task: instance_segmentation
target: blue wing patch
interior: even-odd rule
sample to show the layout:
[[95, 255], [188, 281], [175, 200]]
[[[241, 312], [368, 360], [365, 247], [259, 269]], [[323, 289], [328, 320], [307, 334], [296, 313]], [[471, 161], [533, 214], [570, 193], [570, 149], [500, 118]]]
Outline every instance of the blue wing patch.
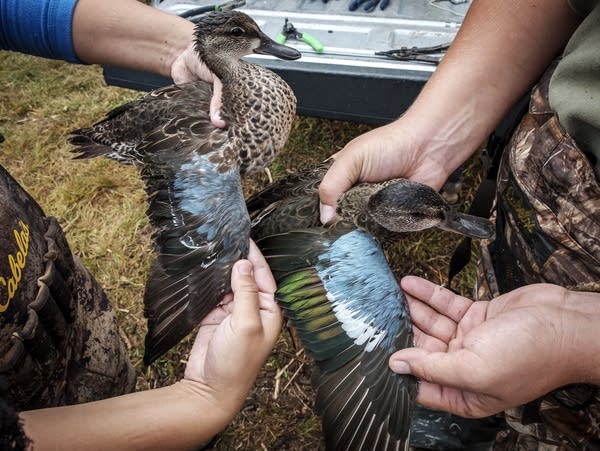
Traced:
[[400, 319], [407, 319], [406, 301], [391, 270], [379, 244], [370, 234], [362, 230], [355, 230], [343, 235], [332, 243], [327, 251], [319, 256], [315, 267], [322, 281], [329, 300], [333, 306], [333, 311], [349, 337], [353, 338], [358, 346], [365, 346], [365, 351], [369, 352], [378, 346], [391, 348], [400, 326]]
[[151, 193], [148, 215], [156, 230], [154, 239], [158, 255], [150, 273], [144, 297], [145, 311], [148, 321], [145, 362], [149, 363], [173, 346], [193, 329], [223, 298], [230, 290], [231, 268], [236, 261], [247, 256], [250, 230], [250, 219], [246, 210], [238, 170], [234, 169], [220, 172], [207, 156], [193, 152], [188, 159], [175, 168], [154, 166], [152, 173], [146, 172], [147, 187]]

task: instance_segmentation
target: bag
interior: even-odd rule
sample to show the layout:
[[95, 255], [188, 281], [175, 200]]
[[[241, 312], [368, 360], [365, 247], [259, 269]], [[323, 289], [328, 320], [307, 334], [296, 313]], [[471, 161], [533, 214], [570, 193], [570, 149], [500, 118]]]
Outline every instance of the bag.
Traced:
[[98, 284], [72, 254], [59, 224], [54, 218], [46, 217], [39, 206], [0, 165], [0, 302], [0, 373], [8, 382], [7, 402], [18, 410], [22, 410], [85, 402], [123, 394], [133, 390], [134, 373], [118, 330], [115, 314], [106, 296]]

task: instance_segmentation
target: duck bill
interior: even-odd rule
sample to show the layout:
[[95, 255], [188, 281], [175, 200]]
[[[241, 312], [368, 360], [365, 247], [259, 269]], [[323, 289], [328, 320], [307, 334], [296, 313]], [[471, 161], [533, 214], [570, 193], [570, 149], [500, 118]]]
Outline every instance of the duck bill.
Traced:
[[480, 239], [486, 239], [491, 238], [494, 234], [494, 224], [489, 220], [485, 218], [470, 215], [456, 212], [447, 212], [444, 222], [439, 223], [437, 227], [443, 230], [454, 232], [473, 238]]
[[260, 38], [261, 45], [258, 48], [254, 49], [254, 53], [271, 55], [285, 60], [295, 60], [301, 58], [301, 53], [295, 49], [291, 47], [279, 44], [270, 38], [266, 35], [261, 33]]

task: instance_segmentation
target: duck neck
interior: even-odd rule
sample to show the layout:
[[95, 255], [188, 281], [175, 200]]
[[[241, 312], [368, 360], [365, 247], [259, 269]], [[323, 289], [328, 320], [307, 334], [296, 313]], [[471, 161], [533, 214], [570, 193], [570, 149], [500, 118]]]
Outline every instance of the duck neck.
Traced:
[[374, 236], [383, 242], [391, 239], [398, 234], [387, 229], [379, 224], [371, 215], [369, 211], [369, 200], [371, 196], [385, 185], [385, 182], [380, 184], [376, 183], [362, 183], [355, 186], [346, 192], [342, 194], [338, 201], [337, 213], [341, 221], [352, 223], [357, 226], [366, 229]]
[[210, 70], [214, 74], [225, 84], [229, 82], [236, 71], [236, 67], [241, 63], [241, 60], [234, 58], [230, 58], [216, 52], [208, 52], [198, 49], [198, 52], [201, 60]]
[[338, 200], [337, 209], [337, 213], [341, 220], [350, 222], [360, 227], [370, 229], [369, 225], [373, 222], [368, 212], [368, 202], [369, 198], [372, 193], [372, 186], [369, 184], [359, 184], [342, 194]]

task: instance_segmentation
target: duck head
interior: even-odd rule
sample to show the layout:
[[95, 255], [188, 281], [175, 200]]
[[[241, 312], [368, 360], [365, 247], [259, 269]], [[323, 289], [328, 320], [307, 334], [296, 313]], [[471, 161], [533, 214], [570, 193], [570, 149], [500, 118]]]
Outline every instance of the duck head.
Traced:
[[492, 237], [494, 230], [493, 223], [487, 219], [458, 212], [451, 207], [436, 190], [426, 185], [405, 179], [396, 179], [385, 183], [383, 187], [369, 197], [367, 205], [368, 214], [379, 224], [388, 230], [395, 232], [412, 232], [434, 227], [471, 237], [483, 239]]
[[227, 11], [223, 12], [213, 12], [204, 16], [197, 24], [195, 30], [195, 48], [201, 58], [205, 61], [209, 61], [215, 55], [221, 55], [231, 60], [238, 60], [244, 56], [254, 53], [272, 55], [285, 60], [294, 60], [300, 58], [301, 53], [290, 47], [277, 43], [262, 32], [254, 20], [245, 14], [238, 11]]

